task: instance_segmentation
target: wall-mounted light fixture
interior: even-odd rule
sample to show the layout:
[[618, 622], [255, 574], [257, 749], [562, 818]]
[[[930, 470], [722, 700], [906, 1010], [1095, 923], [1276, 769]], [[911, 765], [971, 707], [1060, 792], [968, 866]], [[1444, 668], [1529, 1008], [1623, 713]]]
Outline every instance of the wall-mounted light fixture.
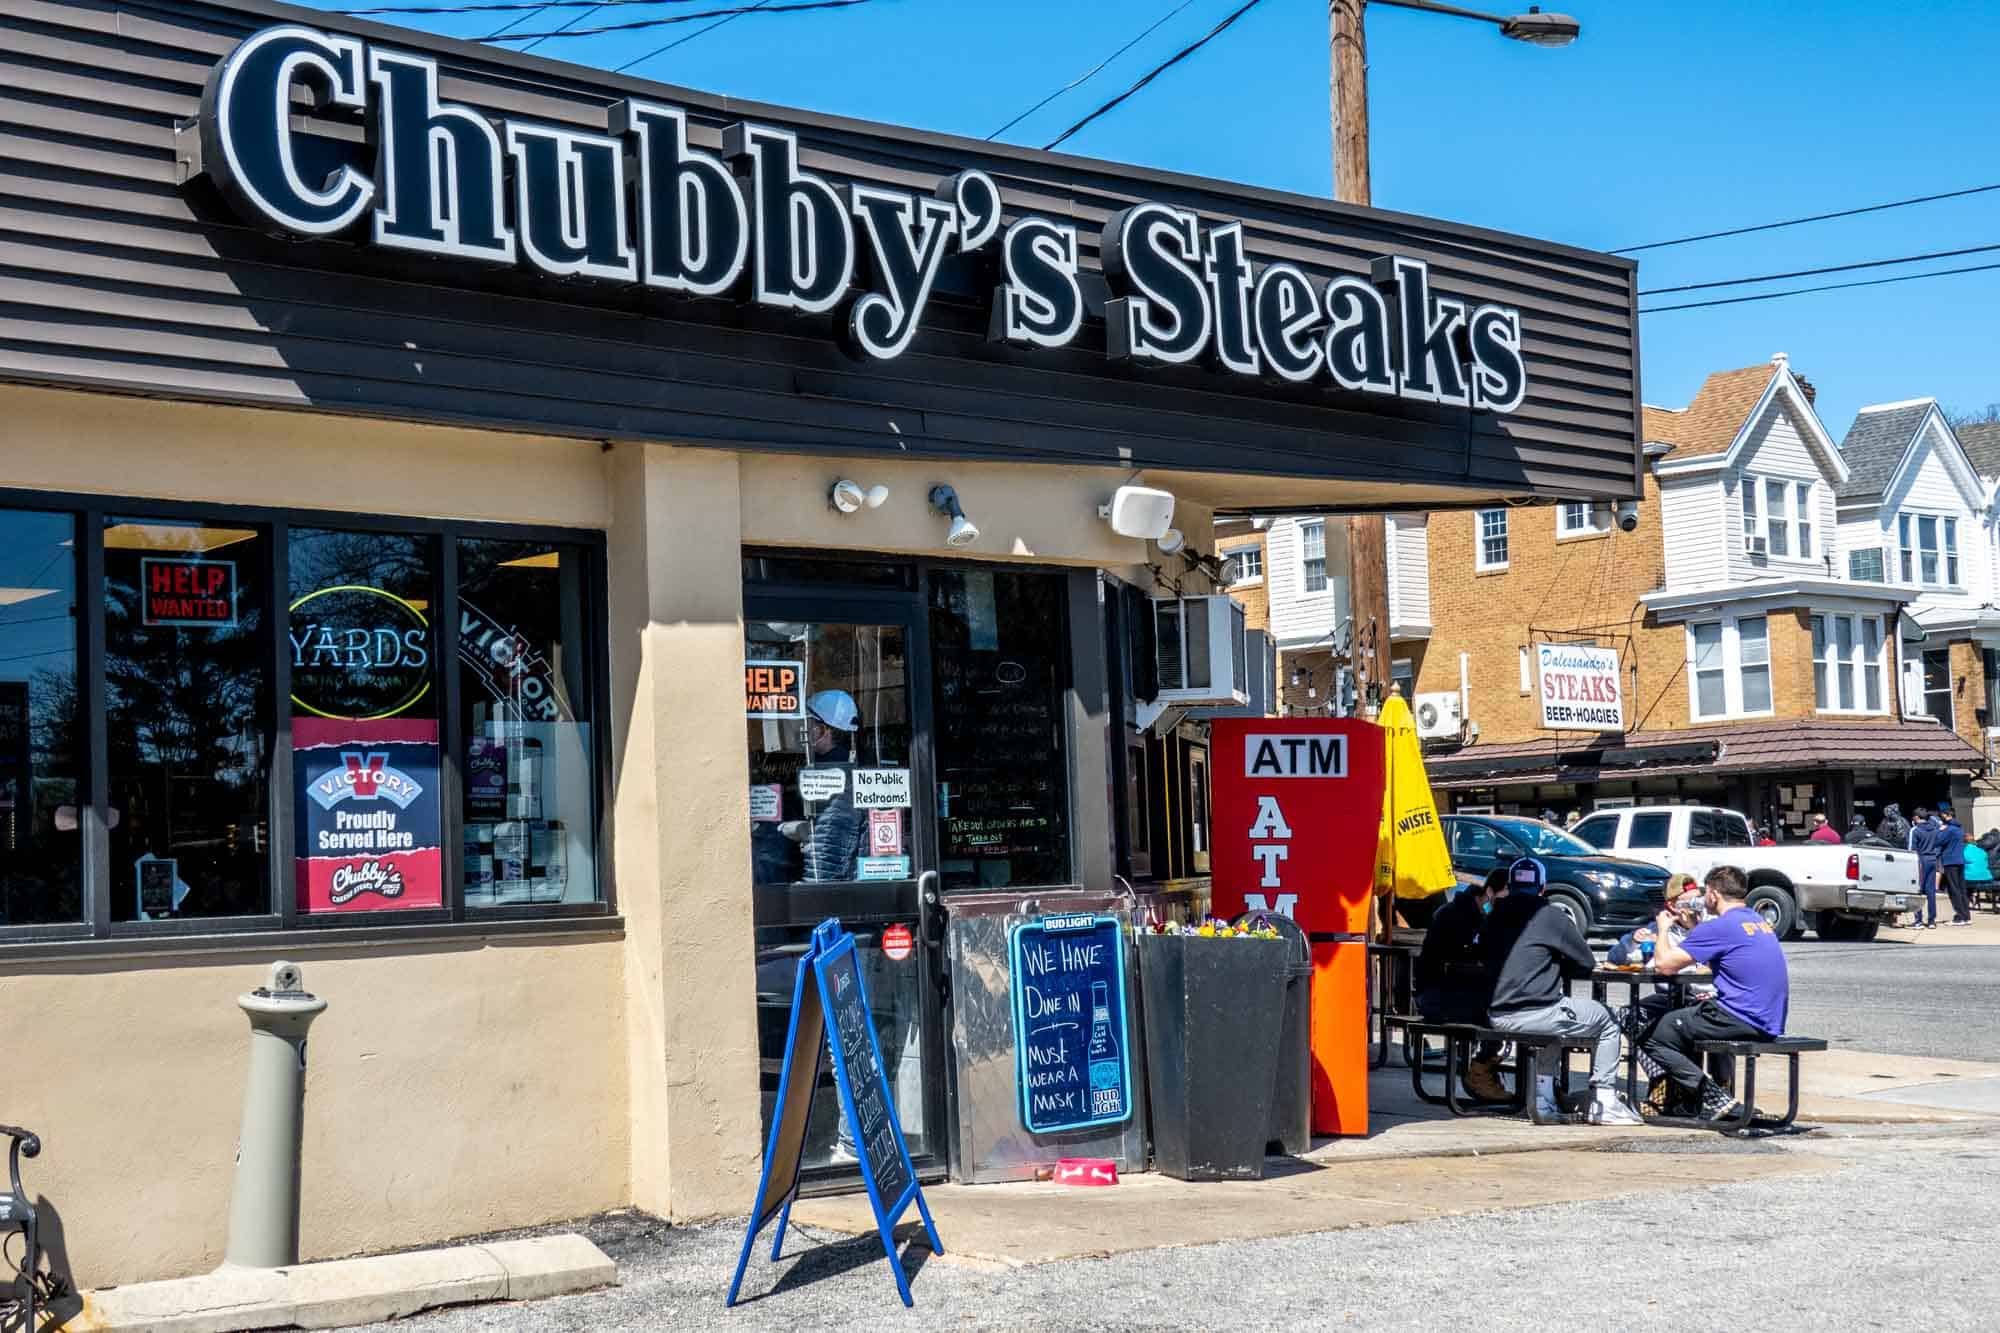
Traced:
[[828, 493], [830, 506], [844, 514], [852, 514], [864, 507], [871, 509], [879, 508], [888, 498], [889, 492], [887, 487], [879, 485], [865, 489], [852, 480], [842, 479], [835, 482]]
[[979, 539], [979, 529], [965, 514], [960, 501], [953, 487], [941, 484], [931, 487], [928, 499], [935, 512], [951, 519], [945, 541], [950, 547], [959, 548], [971, 545]]
[[1176, 528], [1168, 527], [1155, 540], [1155, 545], [1160, 552], [1167, 555], [1172, 555], [1181, 551], [1186, 543], [1185, 534]]

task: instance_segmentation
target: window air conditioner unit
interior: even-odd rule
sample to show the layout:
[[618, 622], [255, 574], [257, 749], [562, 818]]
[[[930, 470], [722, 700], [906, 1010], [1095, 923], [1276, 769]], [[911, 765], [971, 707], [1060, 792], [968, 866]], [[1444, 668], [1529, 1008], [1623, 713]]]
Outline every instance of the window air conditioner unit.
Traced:
[[1744, 548], [1747, 553], [1754, 556], [1768, 555], [1768, 546], [1767, 537], [1746, 535], [1744, 539]]
[[1249, 701], [1248, 661], [1244, 607], [1227, 594], [1198, 597], [1153, 599], [1155, 653], [1158, 681], [1157, 702], [1179, 704], [1245, 704]]
[[1461, 721], [1461, 698], [1456, 691], [1421, 692], [1414, 696], [1414, 715], [1417, 733], [1420, 738], [1455, 738], [1459, 734]]

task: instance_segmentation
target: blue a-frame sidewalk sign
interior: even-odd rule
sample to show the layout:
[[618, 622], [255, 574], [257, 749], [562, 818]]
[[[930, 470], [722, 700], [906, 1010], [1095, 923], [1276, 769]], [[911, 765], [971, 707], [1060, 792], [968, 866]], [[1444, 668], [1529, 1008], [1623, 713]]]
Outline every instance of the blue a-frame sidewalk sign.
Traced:
[[933, 1254], [944, 1252], [916, 1177], [892, 1098], [861, 975], [855, 942], [835, 918], [829, 918], [815, 928], [807, 951], [800, 959], [781, 1075], [760, 1182], [727, 1302], [735, 1305], [752, 1247], [759, 1232], [775, 1215], [778, 1223], [770, 1257], [779, 1259], [791, 1205], [796, 1194], [822, 1052], [830, 1052], [840, 1105], [853, 1135], [855, 1151], [882, 1243], [904, 1305], [914, 1305], [908, 1282], [896, 1250], [893, 1228], [913, 1201], [919, 1211]]

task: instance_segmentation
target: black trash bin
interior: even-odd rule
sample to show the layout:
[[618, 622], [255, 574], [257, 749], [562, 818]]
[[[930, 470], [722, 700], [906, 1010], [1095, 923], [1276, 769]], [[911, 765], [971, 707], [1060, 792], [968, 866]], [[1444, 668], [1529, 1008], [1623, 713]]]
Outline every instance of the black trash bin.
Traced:
[[1261, 1179], [1271, 1129], [1291, 946], [1286, 939], [1219, 938], [1145, 933], [1138, 936], [1147, 1061], [1147, 1079], [1156, 1169], [1181, 1180]]
[[1312, 973], [1311, 945], [1305, 931], [1290, 918], [1275, 914], [1251, 913], [1237, 919], [1237, 925], [1267, 925], [1277, 930], [1289, 949], [1268, 1147], [1286, 1155], [1300, 1155], [1311, 1147], [1311, 1015], [1310, 992]]

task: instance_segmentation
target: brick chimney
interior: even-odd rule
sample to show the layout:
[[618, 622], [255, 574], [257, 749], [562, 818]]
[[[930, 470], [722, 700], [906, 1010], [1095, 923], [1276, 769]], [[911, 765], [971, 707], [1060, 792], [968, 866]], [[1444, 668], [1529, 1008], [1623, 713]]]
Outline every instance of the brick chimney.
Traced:
[[1816, 401], [1816, 388], [1809, 380], [1802, 376], [1795, 375], [1794, 378], [1808, 403], [1813, 405]]

